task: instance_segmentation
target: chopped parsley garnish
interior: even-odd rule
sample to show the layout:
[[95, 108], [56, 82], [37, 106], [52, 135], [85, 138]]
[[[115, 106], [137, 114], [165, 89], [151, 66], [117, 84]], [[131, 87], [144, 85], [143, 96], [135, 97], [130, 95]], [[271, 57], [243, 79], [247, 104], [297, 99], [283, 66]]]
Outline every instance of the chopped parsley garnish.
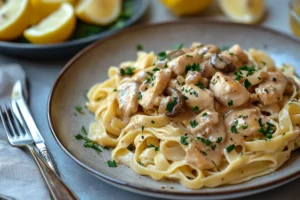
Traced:
[[143, 132], [145, 127], [143, 125], [141, 128], [142, 132]]
[[212, 160], [212, 162], [215, 168], [219, 171], [220, 171], [217, 167], [216, 163]]
[[265, 88], [264, 91], [268, 94], [269, 93], [268, 89]]
[[[264, 123], [262, 123], [262, 119], [261, 118], [258, 120], [260, 127], [259, 131], [258, 129], [259, 132], [264, 134], [265, 135], [267, 139], [271, 139], [272, 138], [272, 134], [275, 132], [274, 127], [276, 126], [268, 122]], [[264, 127], [267, 126], [266, 128]]]
[[202, 137], [197, 137], [197, 139], [207, 146], [211, 145], [212, 143], [212, 141], [208, 139], [200, 138]]
[[141, 92], [139, 92], [138, 99], [139, 100], [143, 99], [141, 98], [143, 97]]
[[251, 85], [252, 85], [247, 78], [246, 80], [245, 78], [244, 85], [247, 90]]
[[213, 149], [211, 150], [215, 150], [216, 148], [216, 144], [213, 144], [211, 148]]
[[81, 114], [83, 114], [83, 107], [81, 106], [75, 106], [76, 111], [80, 113]]
[[205, 88], [203, 84], [200, 82], [194, 85], [200, 88], [200, 89], [204, 89]]
[[229, 54], [232, 56], [235, 54], [230, 52]]
[[157, 54], [159, 60], [165, 60], [167, 57], [167, 55], [165, 51], [163, 51]]
[[266, 65], [266, 62], [262, 61], [260, 62], [264, 65]]
[[232, 150], [236, 149], [235, 148], [235, 145], [233, 144], [229, 146], [226, 148], [226, 149], [229, 154]]
[[117, 164], [115, 160], [111, 161], [110, 159], [109, 161], [107, 161], [108, 166], [111, 168], [116, 168], [117, 166]]
[[187, 139], [189, 138], [186, 136], [181, 136], [180, 141], [180, 143], [184, 145], [188, 145]]
[[190, 124], [192, 128], [195, 128], [198, 124], [199, 123], [195, 120], [191, 121], [190, 120]]
[[218, 142], [218, 144], [222, 142], [223, 138], [222, 137], [218, 137], [217, 141], [216, 142], [217, 144]]
[[145, 166], [142, 162], [138, 161], [138, 162], [141, 166]]
[[168, 68], [168, 64], [166, 63], [164, 67], [164, 68]]
[[166, 109], [168, 112], [172, 112], [172, 111], [174, 107], [178, 102], [177, 103], [178, 99], [177, 97], [173, 97], [173, 100], [167, 104]]
[[194, 58], [193, 57], [192, 55], [186, 55], [186, 57], [190, 58]]
[[139, 51], [143, 50], [143, 46], [140, 44], [139, 43], [136, 47], [137, 50]]
[[233, 101], [231, 100], [229, 101], [228, 102], [228, 106], [233, 106]]
[[81, 131], [83, 134], [87, 135], [87, 132], [84, 126], [82, 126]]
[[133, 75], [135, 68], [131, 67], [126, 67], [128, 68], [123, 69], [125, 68], [121, 68], [120, 71], [121, 75], [124, 76], [129, 75], [129, 76]]
[[243, 129], [247, 129], [248, 128], [248, 124], [246, 124], [240, 127]]
[[154, 72], [161, 70], [160, 69], [156, 67], [156, 68], [153, 69]]
[[231, 127], [231, 132], [233, 133], [237, 133], [237, 128], [238, 122], [237, 119]]
[[198, 63], [199, 64], [194, 63], [191, 65], [187, 65], [185, 71], [186, 74], [188, 71], [200, 71], [201, 67], [200, 69], [200, 64]]
[[100, 146], [92, 141], [86, 141], [83, 146], [86, 148], [91, 148], [97, 151], [98, 152], [102, 152], [102, 150], [98, 147]]
[[235, 80], [239, 81], [240, 80], [243, 78], [243, 74], [242, 71], [246, 71], [247, 72], [246, 76], [248, 76], [253, 75], [256, 70], [254, 66], [251, 66], [249, 67], [245, 65], [243, 67], [242, 65], [239, 69], [238, 67], [238, 71], [234, 73], [236, 76]]
[[130, 151], [134, 151], [135, 149], [134, 145], [132, 144], [131, 144], [126, 148]]
[[188, 100], [188, 97], [184, 95], [183, 94], [183, 98], [184, 100]]
[[182, 49], [182, 48], [184, 44], [180, 43], [182, 44], [178, 44], [174, 45], [174, 50], [178, 50]]
[[207, 156], [207, 153], [205, 151], [201, 151], [202, 155]]
[[155, 121], [153, 120], [150, 121], [152, 122], [150, 123], [155, 124]]
[[146, 80], [145, 84], [146, 83], [150, 83], [151, 81], [151, 79], [147, 77]]
[[117, 89], [113, 89], [113, 92], [117, 92]]
[[202, 114], [202, 117], [206, 117], [208, 114], [206, 112]]
[[239, 115], [238, 118], [243, 118], [244, 116], [243, 115]]
[[155, 148], [155, 151], [159, 151], [159, 147], [154, 146], [156, 145], [150, 144], [149, 143], [148, 148]]
[[[97, 144], [85, 136], [81, 135], [81, 134], [77, 134], [76, 136], [75, 134], [75, 138], [78, 140], [83, 140], [86, 142], [83, 145], [83, 147], [87, 148], [91, 148], [97, 151], [98, 152], [102, 152], [101, 148], [100, 150], [100, 145]], [[87, 135], [87, 133], [86, 129], [82, 126], [81, 133], [82, 131], [82, 134]]]
[[196, 106], [191, 110], [194, 112], [198, 112], [199, 111], [199, 107], [197, 106]]

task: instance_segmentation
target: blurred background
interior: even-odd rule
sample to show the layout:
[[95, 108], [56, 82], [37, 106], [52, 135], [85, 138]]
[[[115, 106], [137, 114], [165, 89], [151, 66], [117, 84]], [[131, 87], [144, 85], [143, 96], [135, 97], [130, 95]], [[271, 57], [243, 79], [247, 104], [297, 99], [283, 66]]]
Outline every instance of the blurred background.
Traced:
[[179, 20], [183, 20], [190, 17], [200, 20], [206, 19], [222, 21], [229, 21], [247, 24], [256, 24], [272, 28], [285, 33], [292, 34], [297, 37], [300, 37], [300, 0], [0, 0], [0, 53], [16, 56], [35, 58], [39, 55], [39, 58], [49, 58], [49, 53], [53, 57], [64, 57], [73, 55], [81, 49], [94, 41], [108, 36], [116, 32], [135, 24], [149, 22], [159, 22]]

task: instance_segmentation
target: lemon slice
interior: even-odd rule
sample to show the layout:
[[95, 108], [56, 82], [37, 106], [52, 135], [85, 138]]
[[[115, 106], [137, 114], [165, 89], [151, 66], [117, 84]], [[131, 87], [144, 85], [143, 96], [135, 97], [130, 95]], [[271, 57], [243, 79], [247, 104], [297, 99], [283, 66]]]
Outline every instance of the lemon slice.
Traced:
[[193, 15], [198, 13], [202, 11], [209, 6], [212, 1], [210, 0], [161, 0], [161, 2], [173, 12], [177, 15], [181, 16], [186, 15]]
[[246, 23], [256, 23], [260, 21], [263, 17], [265, 12], [265, 1], [263, 0], [220, 0], [220, 6], [224, 13], [235, 22]]
[[25, 29], [24, 35], [31, 43], [40, 44], [47, 44], [56, 43], [64, 41], [69, 38], [72, 33], [73, 33], [76, 23], [76, 19], [75, 15], [74, 10], [71, 4], [67, 3], [63, 3], [59, 9], [40, 22], [40, 23], [26, 30]]
[[107, 25], [113, 22], [117, 19], [121, 12], [122, 2], [121, 0], [80, 0], [77, 5], [76, 8], [76, 14], [79, 19], [88, 23], [99, 25]]
[[75, 4], [75, 0], [30, 0], [32, 9], [32, 12], [30, 17], [30, 21], [31, 25], [35, 25], [45, 18], [60, 7], [62, 3], [70, 3], [73, 5]]
[[8, 0], [6, 3], [1, 6], [0, 11], [0, 39], [3, 40], [12, 40], [22, 35], [23, 32], [29, 25], [30, 5], [30, 4], [29, 0]]

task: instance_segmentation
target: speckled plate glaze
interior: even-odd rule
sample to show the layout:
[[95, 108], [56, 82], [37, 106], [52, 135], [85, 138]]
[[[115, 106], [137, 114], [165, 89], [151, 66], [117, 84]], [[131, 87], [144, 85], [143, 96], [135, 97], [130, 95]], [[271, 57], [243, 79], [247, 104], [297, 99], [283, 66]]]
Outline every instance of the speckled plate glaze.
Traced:
[[145, 195], [174, 199], [219, 199], [240, 197], [257, 193], [277, 187], [300, 177], [300, 150], [295, 151], [287, 163], [276, 172], [247, 182], [235, 185], [228, 185], [216, 188], [204, 188], [197, 190], [190, 190], [185, 188], [178, 183], [166, 180], [156, 181], [146, 176], [141, 176], [125, 166], [121, 165], [116, 168], [109, 168], [106, 162], [110, 159], [110, 151], [106, 150], [99, 154], [93, 150], [84, 148], [81, 141], [77, 141], [73, 136], [80, 131], [82, 126], [88, 127], [94, 119], [93, 115], [85, 109], [83, 114], [74, 115], [76, 105], [84, 105], [87, 100], [84, 91], [97, 82], [104, 81], [107, 77], [107, 70], [109, 66], [117, 65], [123, 61], [136, 59], [136, 44], [142, 44], [145, 50], [158, 52], [162, 50], [170, 48], [175, 44], [182, 43], [189, 46], [193, 41], [199, 41], [203, 43], [211, 43], [219, 45], [230, 45], [238, 43], [245, 49], [252, 47], [266, 50], [278, 64], [287, 63], [293, 64], [300, 74], [300, 41], [289, 36], [262, 27], [229, 23], [193, 20], [186, 20], [179, 22], [171, 22], [159, 24], [136, 26], [93, 44], [82, 51], [66, 64], [56, 81], [49, 99], [48, 112], [49, 125], [56, 140], [65, 153], [72, 158], [75, 162], [100, 179], [108, 183], [123, 189]]

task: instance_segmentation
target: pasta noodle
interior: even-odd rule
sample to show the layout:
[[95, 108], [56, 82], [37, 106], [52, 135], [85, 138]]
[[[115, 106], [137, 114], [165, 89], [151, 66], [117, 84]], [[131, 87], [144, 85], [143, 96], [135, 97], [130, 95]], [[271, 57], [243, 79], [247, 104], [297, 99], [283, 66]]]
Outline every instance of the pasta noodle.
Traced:
[[96, 121], [90, 124], [88, 137], [99, 145], [113, 147], [112, 159], [133, 169], [136, 173], [149, 176], [155, 180], [172, 179], [191, 189], [198, 189], [202, 187], [215, 187], [226, 184], [237, 184], [273, 172], [281, 166], [289, 159], [291, 152], [300, 146], [300, 102], [299, 81], [292, 66], [285, 64], [277, 69], [274, 62], [269, 55], [262, 51], [254, 49], [246, 51], [241, 49], [240, 45], [234, 45], [227, 50], [221, 51], [216, 45], [204, 45], [200, 43], [194, 43], [188, 48], [164, 51], [156, 55], [154, 53], [138, 52], [137, 61], [122, 62], [119, 67], [110, 67], [108, 73], [109, 78], [105, 82], [96, 84], [89, 90], [87, 106], [91, 112], [95, 113]]

